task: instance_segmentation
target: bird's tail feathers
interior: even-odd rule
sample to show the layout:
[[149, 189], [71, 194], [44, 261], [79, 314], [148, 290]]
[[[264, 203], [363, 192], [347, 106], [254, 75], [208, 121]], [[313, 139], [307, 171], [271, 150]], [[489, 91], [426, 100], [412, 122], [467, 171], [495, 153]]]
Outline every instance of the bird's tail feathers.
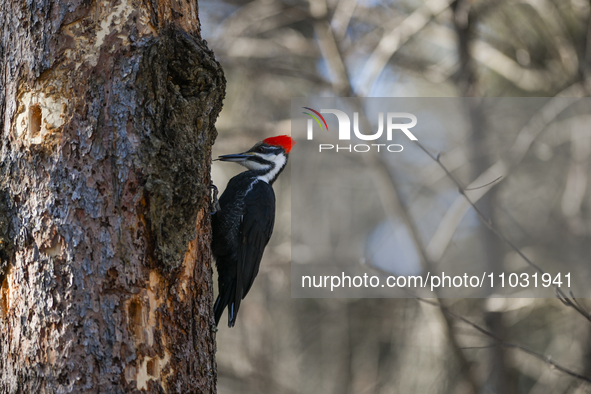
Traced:
[[[221, 290], [218, 296], [214, 305], [214, 314], [215, 318], [216, 326], [218, 326], [222, 315], [225, 308], [228, 306], [228, 327], [233, 327], [235, 324], [241, 298], [236, 296], [237, 287], [236, 284], [236, 280], [233, 280], [230, 285]], [[237, 298], [239, 301], [235, 302]]]

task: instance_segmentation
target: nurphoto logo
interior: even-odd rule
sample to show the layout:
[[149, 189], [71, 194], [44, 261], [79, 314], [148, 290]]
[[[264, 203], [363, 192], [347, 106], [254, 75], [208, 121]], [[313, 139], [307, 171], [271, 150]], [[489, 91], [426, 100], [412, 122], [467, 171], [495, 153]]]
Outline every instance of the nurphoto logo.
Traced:
[[[311, 112], [302, 112], [312, 118], [307, 121], [307, 140], [313, 140], [314, 130], [314, 120], [322, 130], [329, 131], [328, 125], [325, 118], [322, 114], [332, 114], [336, 116], [338, 123], [338, 137], [339, 141], [344, 141], [351, 140], [351, 121], [349, 116], [343, 111], [335, 109], [320, 109], [320, 112], [309, 107], [302, 107]], [[402, 131], [410, 140], [414, 141], [418, 140], [415, 136], [409, 129], [413, 128], [417, 123], [417, 118], [414, 114], [399, 112], [388, 112], [386, 116], [386, 137], [387, 141], [391, 141], [395, 131]], [[364, 153], [376, 148], [379, 153], [382, 146], [389, 152], [395, 153], [403, 151], [403, 146], [399, 144], [362, 144], [350, 145], [319, 144], [319, 152], [328, 151], [343, 151]], [[384, 130], [384, 112], [378, 113], [378, 130], [373, 134], [364, 134], [360, 131], [359, 124], [359, 112], [353, 112], [353, 131], [357, 139], [365, 141], [376, 141], [382, 137]], [[410, 122], [400, 123], [401, 119], [411, 120]]]

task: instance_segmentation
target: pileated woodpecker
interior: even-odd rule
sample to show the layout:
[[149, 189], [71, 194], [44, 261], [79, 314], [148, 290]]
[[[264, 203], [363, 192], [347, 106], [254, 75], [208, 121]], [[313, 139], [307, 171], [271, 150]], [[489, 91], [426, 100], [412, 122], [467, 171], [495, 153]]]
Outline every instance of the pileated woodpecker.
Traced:
[[224, 310], [228, 305], [228, 327], [234, 326], [241, 301], [249, 291], [259, 270], [261, 258], [273, 231], [275, 212], [275, 195], [271, 186], [286, 166], [289, 153], [295, 142], [291, 137], [283, 135], [268, 138], [256, 144], [247, 152], [220, 156], [217, 160], [235, 162], [249, 169], [231, 179], [219, 200], [219, 209], [213, 214], [212, 221], [213, 238], [212, 243], [212, 252], [215, 258], [219, 276], [218, 280], [219, 294], [214, 306], [216, 327]]

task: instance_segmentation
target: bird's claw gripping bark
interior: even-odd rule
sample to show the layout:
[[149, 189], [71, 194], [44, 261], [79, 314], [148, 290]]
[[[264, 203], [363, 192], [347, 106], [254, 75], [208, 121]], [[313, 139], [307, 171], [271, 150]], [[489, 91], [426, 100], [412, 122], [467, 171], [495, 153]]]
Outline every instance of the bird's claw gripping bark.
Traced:
[[210, 188], [212, 191], [212, 195], [211, 199], [212, 203], [211, 204], [213, 209], [210, 213], [210, 215], [212, 215], [218, 212], [221, 208], [219, 204], [219, 201], [217, 197], [218, 195], [218, 189], [214, 184], [210, 184]]

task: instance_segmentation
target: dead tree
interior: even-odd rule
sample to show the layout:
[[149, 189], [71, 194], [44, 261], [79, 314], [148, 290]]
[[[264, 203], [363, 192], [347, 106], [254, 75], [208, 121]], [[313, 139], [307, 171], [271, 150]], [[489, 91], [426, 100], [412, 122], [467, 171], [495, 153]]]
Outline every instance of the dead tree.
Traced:
[[0, 128], [2, 135], [0, 170], [0, 393], [104, 392], [119, 393], [138, 391], [178, 393], [215, 392], [215, 335], [212, 329], [211, 303], [213, 295], [211, 273], [208, 190], [212, 144], [217, 134], [214, 124], [222, 105], [226, 85], [222, 70], [200, 35], [197, 0], [176, 1], [164, 0], [3, 0], [0, 4]]

